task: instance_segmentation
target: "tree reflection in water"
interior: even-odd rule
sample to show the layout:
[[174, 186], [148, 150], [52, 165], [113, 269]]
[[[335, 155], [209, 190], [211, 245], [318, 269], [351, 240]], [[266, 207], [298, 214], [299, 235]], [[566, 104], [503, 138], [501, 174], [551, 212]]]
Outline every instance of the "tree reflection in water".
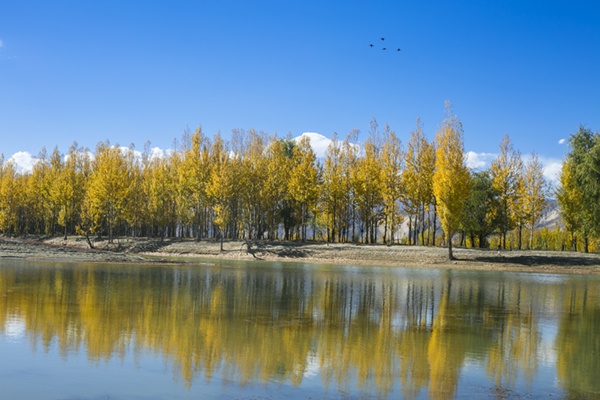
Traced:
[[[257, 381], [301, 384], [307, 373], [318, 372], [325, 387], [332, 386], [345, 391], [351, 386], [382, 398], [391, 395], [396, 385], [408, 400], [426, 392], [430, 398], [444, 399], [455, 396], [466, 362], [479, 364], [497, 393], [514, 388], [520, 378], [533, 385], [540, 361], [548, 358], [540, 323], [556, 325], [555, 347], [557, 376], [566, 392], [576, 398], [599, 394], [600, 317], [599, 282], [565, 277], [559, 284], [520, 278], [513, 274], [460, 273], [451, 271], [362, 270], [358, 272], [332, 268], [216, 268], [204, 267], [72, 266], [34, 267], [6, 265], [0, 268], [0, 329], [5, 328], [11, 318], [20, 317], [33, 344], [40, 344], [47, 351], [55, 341], [64, 357], [83, 348], [92, 364], [148, 349], [170, 361], [173, 371], [189, 385], [200, 378], [210, 381], [216, 374], [241, 385]], [[558, 314], [556, 322], [547, 318]]]

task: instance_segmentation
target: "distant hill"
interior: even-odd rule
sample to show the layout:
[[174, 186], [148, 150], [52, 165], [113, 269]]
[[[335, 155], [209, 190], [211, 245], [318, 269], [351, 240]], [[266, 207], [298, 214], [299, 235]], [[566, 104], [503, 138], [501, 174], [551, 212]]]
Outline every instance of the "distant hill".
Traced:
[[548, 199], [546, 208], [543, 212], [541, 217], [536, 225], [536, 229], [541, 228], [547, 228], [552, 229], [558, 225], [560, 228], [565, 227], [561, 217], [560, 212], [560, 208], [557, 200], [553, 199]]

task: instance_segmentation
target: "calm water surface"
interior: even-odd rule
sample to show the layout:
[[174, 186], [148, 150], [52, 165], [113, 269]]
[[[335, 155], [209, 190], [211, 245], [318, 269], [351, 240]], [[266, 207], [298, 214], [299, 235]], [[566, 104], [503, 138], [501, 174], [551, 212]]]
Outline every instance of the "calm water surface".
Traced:
[[0, 399], [278, 399], [320, 399], [577, 398], [600, 398], [600, 277], [576, 276], [265, 263], [225, 263], [180, 267], [36, 263], [0, 260]]

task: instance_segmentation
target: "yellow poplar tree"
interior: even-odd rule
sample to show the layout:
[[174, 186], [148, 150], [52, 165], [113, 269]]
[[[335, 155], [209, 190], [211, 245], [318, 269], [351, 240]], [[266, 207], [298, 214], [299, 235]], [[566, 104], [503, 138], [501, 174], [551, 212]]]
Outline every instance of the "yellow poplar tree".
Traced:
[[369, 136], [363, 147], [363, 156], [357, 159], [353, 166], [353, 179], [355, 198], [361, 220], [362, 226], [364, 232], [363, 239], [363, 243], [375, 243], [375, 233], [377, 226], [383, 201], [381, 193], [381, 142], [377, 121], [373, 118], [371, 122]]
[[356, 200], [362, 223], [364, 230], [364, 235], [363, 239], [364, 243], [375, 243], [375, 231], [377, 227], [378, 217], [378, 212], [381, 207], [382, 202], [381, 189], [381, 175], [380, 152], [378, 144], [370, 137], [364, 145], [364, 156], [357, 161], [355, 171], [355, 186]]
[[167, 230], [170, 226], [175, 225], [177, 198], [177, 191], [176, 189], [177, 181], [174, 176], [175, 172], [173, 165], [173, 155], [169, 156], [151, 155], [147, 153], [144, 157], [144, 167], [142, 173], [142, 189], [146, 203], [146, 223], [149, 230], [149, 235], [153, 236], [158, 234], [162, 240], [167, 233]]
[[315, 211], [316, 206], [319, 193], [319, 173], [316, 162], [316, 155], [310, 144], [310, 137], [303, 136], [293, 150], [293, 157], [292, 168], [290, 172], [289, 187], [290, 196], [295, 202], [299, 204], [301, 224], [301, 241], [306, 240], [306, 224], [310, 216], [310, 213]]
[[521, 189], [521, 194], [523, 213], [530, 228], [529, 247], [531, 250], [533, 247], [533, 241], [535, 226], [546, 206], [546, 195], [548, 191], [548, 186], [543, 174], [543, 166], [537, 154], [533, 153], [530, 160], [525, 164]]
[[184, 230], [189, 227], [193, 219], [193, 208], [194, 204], [193, 193], [194, 189], [193, 184], [193, 159], [190, 138], [187, 131], [182, 138], [180, 150], [173, 152], [170, 156], [170, 167], [172, 174], [173, 183], [172, 188], [175, 193], [175, 219], [169, 225], [169, 233], [172, 237], [177, 235], [177, 229], [183, 235], [185, 234]]
[[60, 214], [64, 214], [63, 206], [71, 195], [66, 181], [64, 175], [65, 170], [61, 155], [57, 148], [55, 148], [50, 159], [50, 169], [47, 176], [47, 186], [48, 200], [51, 212], [51, 224], [50, 233], [54, 234], [55, 223], [66, 228], [66, 224], [60, 224]]
[[178, 225], [180, 225], [183, 235], [191, 234], [199, 238], [206, 232], [208, 201], [206, 191], [206, 185], [208, 180], [209, 170], [208, 166], [209, 160], [208, 142], [203, 133], [200, 126], [192, 135], [184, 134], [180, 151], [171, 156], [175, 183], [173, 188], [176, 192]]
[[433, 176], [433, 190], [437, 203], [437, 209], [448, 246], [450, 260], [454, 259], [452, 251], [452, 237], [459, 227], [464, 202], [468, 195], [470, 188], [470, 178], [469, 171], [466, 165], [466, 156], [464, 150], [462, 124], [452, 113], [450, 104], [446, 101], [446, 117], [442, 125], [438, 130], [436, 136], [437, 149], [436, 154], [435, 172]]
[[135, 147], [132, 143], [128, 148], [122, 150], [125, 163], [125, 174], [127, 181], [126, 186], [127, 186], [122, 216], [127, 235], [132, 236], [137, 236], [141, 230], [141, 226], [145, 218], [145, 212], [144, 207], [139, 206], [140, 203], [145, 204], [146, 201], [142, 187], [141, 164], [140, 153], [135, 151]]
[[125, 217], [125, 211], [131, 198], [131, 186], [130, 165], [131, 159], [124, 153], [131, 150], [124, 150], [117, 146], [112, 146], [108, 142], [97, 145], [93, 169], [88, 184], [84, 206], [83, 217], [88, 221], [87, 232], [96, 233], [103, 225], [108, 233], [109, 243], [112, 243], [115, 228]]
[[196, 131], [192, 136], [190, 153], [186, 159], [186, 163], [192, 172], [191, 182], [194, 217], [194, 223], [195, 235], [198, 239], [202, 237], [206, 231], [207, 221], [208, 197], [206, 190], [206, 186], [210, 175], [209, 162], [209, 150], [208, 141], [202, 133], [201, 127], [198, 127]]
[[235, 156], [240, 163], [238, 173], [239, 180], [237, 184], [239, 196], [241, 200], [241, 209], [244, 227], [249, 239], [258, 239], [262, 237], [266, 228], [267, 210], [275, 209], [275, 196], [270, 190], [267, 182], [268, 166], [266, 154], [267, 148], [267, 136], [263, 133], [251, 129], [247, 131], [237, 130], [232, 131], [232, 149]]
[[234, 192], [234, 182], [235, 176], [233, 168], [235, 160], [231, 159], [226, 147], [220, 135], [216, 135], [211, 148], [211, 171], [206, 190], [209, 197], [214, 215], [213, 222], [219, 229], [219, 233], [221, 245], [221, 251], [223, 251], [223, 241], [226, 228], [231, 219], [231, 203]]
[[11, 162], [4, 163], [0, 161], [0, 231], [7, 233], [8, 232], [17, 230], [17, 209], [19, 205], [17, 193], [17, 174], [14, 164]]
[[[35, 222], [34, 231], [40, 233], [51, 234], [56, 220], [57, 212], [57, 208], [51, 194], [55, 179], [56, 171], [60, 166], [60, 156], [55, 148], [53, 155], [53, 162], [49, 159], [45, 148], [42, 148], [28, 180], [28, 184], [25, 195], [28, 200], [30, 212]], [[51, 165], [54, 164], [54, 169]]]
[[323, 172], [323, 190], [321, 191], [322, 217], [326, 220], [327, 232], [327, 240], [333, 242], [337, 233], [336, 228], [339, 224], [339, 210], [343, 204], [344, 188], [342, 160], [342, 152], [341, 143], [334, 132], [334, 136], [327, 149]]
[[402, 191], [402, 179], [403, 153], [401, 143], [394, 131], [390, 131], [386, 125], [384, 138], [381, 150], [381, 176], [380, 180], [385, 219], [386, 232], [389, 232], [389, 238], [384, 237], [384, 241], [389, 245], [393, 244], [395, 228], [402, 222], [402, 217], [398, 209], [398, 204]]
[[58, 207], [58, 225], [63, 227], [64, 236], [66, 239], [69, 227], [73, 228], [77, 220], [84, 194], [84, 187], [89, 171], [89, 158], [84, 149], [78, 148], [76, 143], [73, 143], [69, 150], [69, 152], [64, 158], [64, 162], [58, 163], [53, 154], [52, 160], [53, 174], [53, 183], [51, 189], [51, 196]]
[[[357, 129], [352, 129], [347, 135], [341, 146], [340, 160], [341, 184], [341, 196], [342, 202], [338, 208], [339, 214], [337, 219], [339, 224], [338, 229], [338, 240], [341, 241], [355, 240], [357, 235], [355, 234], [358, 193], [357, 192], [357, 186], [360, 182], [359, 173], [359, 147], [357, 143], [359, 132]], [[373, 229], [372, 236], [376, 235], [376, 230]]]
[[410, 216], [409, 223], [409, 238], [413, 244], [417, 244], [419, 230], [421, 231], [423, 244], [425, 244], [424, 236], [426, 215], [426, 212], [432, 204], [434, 206], [433, 243], [435, 246], [435, 232], [436, 228], [435, 213], [435, 199], [433, 195], [432, 182], [433, 175], [435, 168], [435, 143], [429, 143], [425, 137], [423, 130], [423, 126], [419, 118], [417, 118], [415, 130], [411, 131], [410, 139], [407, 145], [407, 150], [404, 157], [405, 167], [402, 173], [403, 187], [404, 191], [403, 202], [406, 210]]
[[492, 163], [490, 169], [490, 174], [492, 178], [492, 188], [498, 192], [498, 206], [495, 211], [496, 213], [495, 219], [499, 221], [502, 238], [502, 248], [506, 248], [506, 233], [516, 225], [522, 217], [519, 212], [519, 204], [522, 191], [520, 188], [522, 184], [521, 176], [523, 166], [520, 153], [514, 150], [510, 142], [509, 136], [505, 134], [500, 144], [500, 154]]

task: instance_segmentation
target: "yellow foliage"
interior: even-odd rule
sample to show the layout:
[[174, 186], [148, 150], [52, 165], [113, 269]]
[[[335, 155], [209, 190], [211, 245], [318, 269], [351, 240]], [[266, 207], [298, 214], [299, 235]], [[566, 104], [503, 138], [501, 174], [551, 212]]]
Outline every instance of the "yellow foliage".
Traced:
[[442, 126], [438, 131], [436, 137], [437, 148], [436, 153], [435, 171], [433, 177], [433, 192], [436, 199], [438, 212], [442, 228], [446, 236], [449, 250], [449, 258], [452, 259], [452, 237], [459, 227], [464, 201], [470, 190], [470, 175], [466, 163], [462, 134], [462, 127], [459, 121], [447, 109], [448, 115]]

